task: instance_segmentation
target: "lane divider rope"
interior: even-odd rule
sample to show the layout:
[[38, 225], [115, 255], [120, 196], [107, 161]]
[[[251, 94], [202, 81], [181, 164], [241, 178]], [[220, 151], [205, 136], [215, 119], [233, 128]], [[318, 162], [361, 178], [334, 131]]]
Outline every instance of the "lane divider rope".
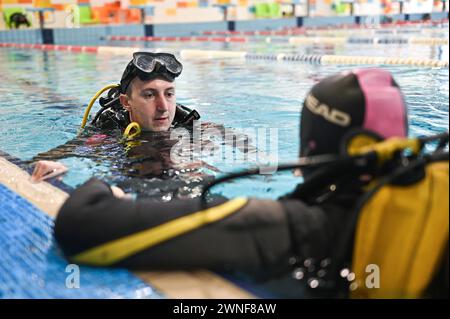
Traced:
[[[244, 31], [204, 31], [202, 35], [262, 35], [266, 36], [275, 35], [299, 35], [311, 32], [324, 32], [337, 31], [337, 29], [344, 31], [360, 31], [373, 30], [374, 25], [369, 25], [362, 23], [364, 24], [343, 24], [332, 26], [316, 26], [283, 28], [282, 30], [266, 30]], [[384, 23], [376, 24], [376, 30], [380, 30], [380, 32], [391, 30], [395, 32], [398, 30], [415, 30], [420, 32], [428, 30], [434, 30], [439, 26], [448, 27], [448, 19], [443, 19], [439, 21], [424, 22], [422, 21], [401, 21], [390, 23]]]
[[114, 41], [145, 42], [185, 42], [189, 41], [198, 42], [224, 42], [228, 43], [237, 42], [242, 43], [255, 42], [278, 43], [288, 43], [294, 45], [325, 44], [399, 44], [422, 45], [448, 45], [449, 41], [445, 38], [425, 38], [413, 37], [409, 38], [401, 37], [321, 37], [291, 37], [287, 38], [271, 37], [256, 38], [246, 37], [169, 37], [156, 37], [122, 36], [108, 36], [105, 40]]
[[194, 58], [242, 58], [254, 60], [269, 60], [280, 61], [299, 62], [317, 64], [329, 64], [352, 65], [358, 64], [363, 65], [405, 65], [421, 67], [448, 68], [450, 62], [432, 59], [410, 58], [387, 57], [367, 56], [354, 56], [332, 55], [291, 54], [260, 54], [250, 53], [243, 51], [217, 51], [184, 49], [180, 51], [180, 56], [185, 59]]
[[[272, 60], [309, 63], [322, 64], [332, 64], [351, 65], [355, 64], [376, 65], [405, 65], [422, 67], [449, 68], [449, 62], [440, 60], [415, 58], [382, 57], [370, 56], [353, 56], [331, 55], [290, 54], [261, 54], [249, 53], [245, 51], [230, 51], [196, 50], [184, 49], [179, 52], [180, 57], [184, 59], [194, 58], [192, 59], [205, 58], [212, 59], [235, 58], [259, 60]], [[102, 46], [98, 47], [84, 46], [52, 45], [34, 44], [0, 43], [0, 47], [27, 49], [37, 49], [53, 51], [67, 51], [81, 53], [104, 53], [120, 55], [132, 55], [132, 53], [143, 49], [136, 47], [110, 47]], [[159, 49], [151, 51], [161, 51]]]

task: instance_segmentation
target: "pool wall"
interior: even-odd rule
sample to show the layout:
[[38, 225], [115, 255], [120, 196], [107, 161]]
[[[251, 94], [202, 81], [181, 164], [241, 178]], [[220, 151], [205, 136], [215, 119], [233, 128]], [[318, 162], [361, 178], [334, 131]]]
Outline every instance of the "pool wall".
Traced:
[[[184, 36], [197, 35], [204, 31], [232, 31], [275, 30], [283, 28], [303, 27], [321, 27], [354, 24], [363, 24], [367, 21], [383, 21], [389, 18], [394, 22], [405, 21], [420, 21], [424, 14], [396, 14], [387, 16], [369, 16], [311, 17], [303, 17], [276, 19], [263, 19], [235, 21], [227, 21], [196, 23], [186, 23], [182, 24], [176, 23], [161, 24], [110, 25], [101, 25], [69, 29], [65, 28], [21, 30], [14, 30], [0, 31], [0, 42], [7, 43], [25, 43], [48, 44], [75, 45], [104, 45], [108, 36], [117, 35], [140, 36]], [[444, 19], [448, 19], [448, 12], [435, 12], [430, 14], [430, 20], [437, 21]]]
[[0, 246], [2, 253], [0, 257], [0, 299], [5, 298], [163, 298], [212, 298], [219, 299], [238, 298], [242, 299], [255, 298], [255, 296], [221, 276], [206, 270], [187, 271], [129, 272], [124, 269], [108, 269], [81, 266], [81, 287], [77, 289], [70, 289], [64, 285], [67, 275], [65, 269], [68, 264], [55, 244], [52, 235], [53, 219], [69, 194], [48, 182], [32, 183], [28, 172], [24, 170], [19, 159], [14, 159], [16, 163], [11, 162], [12, 157], [0, 150]]

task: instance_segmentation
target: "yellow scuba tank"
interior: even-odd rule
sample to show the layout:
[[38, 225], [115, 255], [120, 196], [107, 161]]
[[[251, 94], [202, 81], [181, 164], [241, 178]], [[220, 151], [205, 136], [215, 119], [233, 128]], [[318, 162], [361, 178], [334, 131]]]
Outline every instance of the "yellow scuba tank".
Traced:
[[[334, 184], [350, 173], [360, 178], [363, 193], [352, 211], [348, 212], [338, 229], [338, 234], [327, 259], [319, 260], [305, 256], [314, 270], [307, 272], [301, 271], [301, 280], [310, 280], [320, 285], [307, 290], [308, 295], [324, 298], [345, 298], [349, 296], [355, 298], [421, 298], [431, 287], [436, 296], [448, 296], [448, 272], [445, 267], [448, 263], [449, 201], [449, 163], [448, 144], [449, 136], [447, 132], [427, 137], [407, 139], [395, 137], [384, 140], [372, 132], [355, 131], [347, 136], [342, 146], [342, 155], [328, 154], [299, 159], [296, 163], [280, 164], [275, 168], [280, 171], [313, 166], [320, 171], [283, 198], [301, 200], [309, 205], [321, 205], [332, 197], [325, 197], [321, 191], [325, 190], [329, 195], [330, 181]], [[259, 168], [217, 178], [203, 189], [201, 199], [204, 208], [206, 205], [206, 193], [214, 186], [229, 180], [259, 173]], [[435, 142], [439, 144], [433, 152], [422, 152], [427, 142]], [[441, 275], [447, 276], [446, 284], [439, 285]], [[302, 269], [305, 265], [294, 260], [293, 266]], [[320, 201], [308, 200], [319, 195]]]
[[424, 176], [420, 180], [407, 185], [384, 185], [371, 197], [367, 200], [359, 213], [353, 247], [352, 270], [355, 274], [355, 278], [350, 286], [352, 298], [419, 298], [423, 296], [441, 265], [448, 244], [449, 224], [449, 164], [448, 158], [441, 161], [433, 162], [425, 166]]
[[[352, 298], [420, 298], [430, 283], [440, 264], [446, 246], [448, 242], [449, 222], [449, 162], [439, 162], [427, 165], [425, 178], [413, 185], [403, 186], [385, 186], [367, 202], [360, 214], [356, 232], [353, 256], [353, 264], [352, 269], [355, 273], [356, 279]], [[375, 279], [372, 275], [380, 277]]]

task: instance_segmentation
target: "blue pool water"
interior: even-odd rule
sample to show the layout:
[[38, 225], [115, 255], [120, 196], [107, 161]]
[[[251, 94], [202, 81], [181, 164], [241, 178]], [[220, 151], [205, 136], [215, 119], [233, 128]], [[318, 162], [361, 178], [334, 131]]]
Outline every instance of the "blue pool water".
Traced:
[[[3, 84], [0, 90], [0, 119], [3, 124], [0, 128], [2, 150], [27, 161], [38, 153], [57, 146], [76, 136], [86, 104], [96, 91], [105, 85], [117, 82], [129, 58], [122, 56], [79, 54], [4, 49], [0, 51], [0, 79]], [[278, 129], [278, 158], [280, 162], [294, 160], [298, 154], [299, 114], [303, 99], [311, 86], [325, 76], [345, 70], [352, 66], [318, 65], [265, 61], [218, 60], [186, 60], [184, 64], [184, 71], [177, 83], [178, 101], [199, 111], [203, 120], [222, 124], [238, 131], [248, 128]], [[448, 69], [414, 68], [402, 66], [388, 66], [402, 88], [409, 107], [409, 116], [411, 124], [410, 136], [424, 135], [448, 129]], [[215, 191], [227, 196], [242, 194], [275, 198], [293, 188], [298, 181], [289, 171], [275, 176], [261, 176], [219, 186]], [[63, 160], [71, 169], [63, 181], [75, 187], [93, 175], [108, 179], [110, 175], [110, 164], [76, 157]], [[217, 176], [240, 168], [253, 166], [254, 162], [238, 165], [211, 160], [207, 163], [221, 170], [213, 174]]]
[[[164, 48], [168, 50], [178, 51], [184, 49], [224, 50], [239, 51], [245, 51], [254, 53], [273, 54], [281, 53], [292, 54], [320, 54], [362, 56], [402, 57], [419, 58], [425, 58], [449, 61], [449, 46], [415, 44], [407, 45], [399, 43], [379, 44], [370, 44], [362, 42], [375, 38], [384, 41], [397, 41], [401, 39], [422, 38], [449, 39], [448, 24], [438, 26], [430, 27], [392, 29], [394, 28], [361, 30], [351, 29], [308, 30], [304, 37], [326, 39], [319, 43], [310, 45], [288, 44], [290, 38], [298, 36], [280, 36], [274, 35], [270, 36], [270, 43], [266, 42], [268, 36], [248, 36], [244, 34], [232, 35], [213, 35], [208, 38], [233, 37], [245, 38], [248, 42], [243, 42], [187, 41], [180, 42], [146, 41], [106, 41], [104, 45], [126, 47], [140, 47], [150, 49]], [[336, 44], [326, 43], [327, 39], [333, 40], [333, 38], [347, 39], [348, 43]], [[354, 43], [359, 39], [360, 43]]]
[[[103, 86], [117, 82], [129, 57], [108, 55], [75, 54], [29, 50], [1, 49], [0, 57], [0, 149], [22, 160], [29, 160], [38, 153], [46, 151], [76, 137], [87, 101]], [[276, 129], [278, 146], [276, 154], [280, 162], [295, 160], [298, 154], [299, 114], [304, 97], [313, 84], [325, 76], [351, 68], [351, 66], [331, 66], [269, 61], [223, 60], [184, 60], [184, 72], [177, 82], [177, 101], [200, 111], [203, 120], [221, 124], [238, 132], [251, 128]], [[67, 263], [53, 244], [51, 234], [52, 220], [4, 187], [0, 186], [0, 251], [9, 251], [0, 258], [0, 266], [15, 270], [0, 269], [0, 297], [76, 298], [135, 297], [158, 298], [162, 295], [124, 270], [104, 271], [98, 269], [82, 268], [84, 289], [67, 289], [63, 287], [67, 274], [65, 270]], [[388, 68], [402, 88], [409, 107], [410, 136], [427, 135], [448, 129], [449, 69], [414, 68], [401, 66], [381, 66]], [[201, 44], [204, 49], [250, 50], [262, 53], [293, 53], [395, 56], [407, 56], [448, 60], [448, 46], [422, 46], [350, 45], [336, 46], [322, 45], [295, 47], [283, 44], [271, 45], [258, 43], [245, 46], [225, 44]], [[287, 171], [273, 176], [257, 176], [219, 186], [213, 191], [229, 197], [241, 195], [275, 198], [293, 189], [300, 180]], [[70, 157], [62, 160], [71, 169], [63, 181], [74, 188], [92, 176], [97, 176], [115, 183], [114, 165], [109, 162], [91, 158]], [[256, 163], [225, 163], [214, 158], [204, 158], [205, 162], [219, 170], [207, 170], [208, 175], [219, 176], [242, 168], [251, 167]], [[175, 53], [187, 46], [174, 43], [146, 43], [147, 48], [164, 46]], [[198, 194], [198, 189], [187, 187], [184, 195]], [[13, 214], [20, 209], [21, 214]]]
[[[191, 42], [183, 43], [182, 49], [226, 50], [235, 51], [244, 51], [263, 54], [275, 54], [279, 53], [294, 54], [317, 54], [338, 55], [361, 56], [377, 56], [400, 57], [426, 58], [449, 61], [448, 46], [411, 45], [411, 46], [399, 44], [379, 44], [375, 45], [371, 44], [328, 44], [300, 45], [292, 45], [288, 43], [278, 42], [269, 44], [262, 42], [239, 43]], [[114, 46], [129, 47], [140, 47], [149, 49], [166, 48], [170, 50], [176, 51], [180, 49], [180, 43], [162, 42], [118, 41], [111, 41], [110, 45]]]

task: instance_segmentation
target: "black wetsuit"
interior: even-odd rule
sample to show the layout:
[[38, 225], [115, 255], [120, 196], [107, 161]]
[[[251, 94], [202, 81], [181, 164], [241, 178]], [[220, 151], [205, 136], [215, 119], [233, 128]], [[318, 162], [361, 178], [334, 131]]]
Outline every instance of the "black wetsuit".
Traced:
[[[65, 158], [76, 157], [90, 159], [103, 167], [108, 166], [107, 172], [100, 172], [96, 174], [109, 183], [115, 184], [128, 192], [140, 197], [145, 197], [165, 201], [172, 198], [188, 198], [198, 196], [198, 191], [195, 191], [202, 183], [212, 178], [211, 171], [218, 171], [218, 169], [198, 159], [194, 159], [185, 163], [174, 163], [171, 158], [171, 148], [177, 143], [179, 148], [191, 149], [191, 141], [184, 139], [171, 138], [171, 130], [162, 132], [152, 132], [144, 131], [130, 143], [121, 143], [123, 131], [130, 123], [128, 112], [120, 105], [118, 99], [113, 96], [106, 99], [99, 99], [102, 107], [82, 133], [73, 139], [48, 151], [38, 154], [29, 161], [30, 164], [39, 160], [60, 160]], [[235, 139], [228, 141], [225, 129], [222, 125], [211, 123], [203, 123], [199, 128], [200, 132], [212, 128], [217, 132], [225, 143], [231, 145], [236, 149], [236, 143], [240, 151], [245, 153], [256, 149], [249, 144], [246, 135], [237, 133], [231, 137]], [[172, 129], [183, 128], [192, 136], [193, 121], [201, 117], [196, 111], [177, 103]], [[236, 142], [244, 139], [244, 143]]]
[[[316, 265], [329, 258], [336, 247], [338, 231], [355, 202], [356, 194], [341, 195], [323, 205], [309, 205], [304, 202], [289, 196], [281, 200], [243, 199], [244, 203], [228, 216], [217, 221], [166, 239], [156, 245], [132, 254], [128, 257], [113, 264], [134, 269], [160, 270], [205, 268], [219, 271], [244, 272], [265, 278], [292, 271], [295, 266], [289, 263], [294, 256], [300, 263], [307, 259], [316, 261], [310, 274], [314, 277], [320, 269]], [[108, 185], [98, 179], [92, 179], [75, 191], [62, 207], [56, 220], [55, 229], [56, 240], [69, 259], [94, 247], [144, 231], [154, 229], [173, 221], [188, 216], [193, 216], [202, 209], [200, 199], [186, 200], [173, 200], [167, 203], [159, 203], [149, 200], [122, 200], [114, 197]], [[207, 205], [218, 209], [232, 202], [225, 199], [216, 199]], [[89, 259], [81, 262], [90, 263]]]
[[[73, 262], [104, 266], [122, 266], [133, 269], [159, 270], [194, 269], [199, 268], [230, 272], [244, 272], [258, 278], [269, 278], [292, 273], [296, 269], [302, 269], [304, 273], [299, 283], [304, 290], [310, 278], [319, 278], [320, 288], [308, 289], [307, 297], [345, 297], [348, 293], [348, 281], [339, 276], [339, 270], [351, 266], [354, 228], [347, 229], [356, 205], [362, 194], [362, 184], [350, 178], [344, 178], [337, 182], [319, 183], [311, 187], [312, 182], [300, 185], [291, 193], [277, 200], [249, 199], [216, 199], [203, 206], [199, 198], [188, 200], [174, 199], [166, 204], [148, 200], [117, 199], [107, 184], [97, 179], [92, 179], [77, 189], [61, 208], [55, 223], [55, 238], [66, 256]], [[448, 295], [448, 270], [443, 269], [437, 278], [447, 278], [446, 282], [439, 279], [431, 286], [434, 296]], [[343, 241], [349, 233], [352, 237], [350, 242]], [[119, 243], [128, 243], [123, 246], [114, 247]], [[105, 261], [116, 254], [115, 258]]]
[[[186, 169], [183, 174], [179, 174], [179, 165], [175, 165], [170, 158], [170, 148], [179, 141], [170, 138], [170, 131], [164, 132], [143, 132], [130, 144], [122, 142], [122, 135], [124, 130], [130, 122], [128, 112], [124, 110], [117, 100], [111, 106], [106, 103], [110, 100], [100, 100], [102, 107], [82, 133], [71, 140], [48, 151], [38, 154], [31, 159], [28, 164], [41, 160], [57, 160], [76, 157], [91, 160], [103, 167], [108, 166], [107, 172], [99, 172], [101, 178], [120, 187], [126, 191], [140, 197], [151, 197], [158, 200], [163, 200], [163, 198], [184, 197], [186, 192], [197, 186], [201, 181], [210, 177], [198, 172], [196, 176]], [[185, 128], [190, 133], [194, 121], [200, 118], [199, 114], [183, 105], [177, 104], [172, 128]], [[197, 171], [203, 166], [199, 164], [196, 167]], [[170, 183], [164, 183], [166, 179], [170, 179]]]
[[[114, 107], [104, 107], [97, 113], [92, 121], [84, 130], [80, 135], [69, 141], [46, 152], [40, 153], [33, 157], [32, 161], [45, 160], [56, 160], [68, 157], [77, 156], [87, 158], [91, 157], [95, 159], [98, 155], [97, 151], [92, 154], [84, 149], [80, 152], [76, 152], [75, 149], [89, 144], [89, 139], [97, 134], [107, 134], [102, 138], [113, 138], [109, 141], [117, 141], [121, 138], [123, 130], [130, 124], [129, 113], [120, 106], [115, 105]], [[177, 104], [174, 120], [172, 126], [173, 128], [182, 127], [191, 128], [193, 120], [199, 119], [200, 115], [194, 110], [192, 110], [180, 104]]]

